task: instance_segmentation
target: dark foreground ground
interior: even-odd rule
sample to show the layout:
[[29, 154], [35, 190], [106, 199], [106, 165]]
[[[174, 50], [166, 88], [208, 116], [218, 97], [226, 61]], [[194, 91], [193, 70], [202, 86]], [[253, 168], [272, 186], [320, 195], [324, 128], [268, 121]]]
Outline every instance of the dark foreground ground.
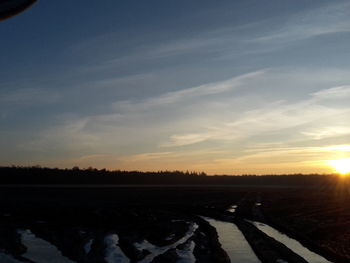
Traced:
[[[188, 242], [193, 241], [195, 245], [194, 252], [197, 262], [229, 262], [227, 255], [218, 242], [215, 229], [198, 215], [207, 216], [236, 223], [244, 234], [256, 253], [263, 262], [276, 262], [276, 258], [281, 258], [289, 262], [304, 262], [284, 247], [264, 235], [243, 219], [253, 219], [267, 223], [295, 238], [307, 247], [333, 262], [350, 262], [350, 196], [346, 186], [339, 187], [309, 188], [267, 187], [245, 186], [237, 187], [213, 186], [139, 187], [135, 186], [125, 187], [24, 187], [0, 187], [0, 249], [20, 260], [26, 248], [21, 242], [17, 229], [29, 229], [37, 236], [57, 246], [63, 255], [77, 262], [105, 262], [104, 255], [105, 248], [104, 237], [111, 233], [118, 233], [120, 247], [133, 262], [139, 261], [150, 253], [147, 249], [141, 250], [135, 248], [134, 243], [146, 240], [160, 247], [171, 244], [185, 235], [191, 222], [197, 224], [198, 228]], [[177, 262], [175, 248], [155, 258], [151, 262]], [[229, 206], [238, 205], [235, 216], [226, 211]], [[89, 240], [93, 240], [91, 250], [87, 253], [84, 247]], [[257, 201], [262, 206], [256, 207]]]

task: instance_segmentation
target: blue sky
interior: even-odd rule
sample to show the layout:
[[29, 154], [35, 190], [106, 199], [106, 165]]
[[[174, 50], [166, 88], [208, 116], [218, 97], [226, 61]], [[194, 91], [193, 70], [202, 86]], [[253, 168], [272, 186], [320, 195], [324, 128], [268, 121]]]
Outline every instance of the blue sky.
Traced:
[[37, 164], [54, 167], [91, 166], [101, 168], [139, 170], [175, 169], [204, 171], [210, 173], [260, 173], [329, 172], [333, 170], [326, 164], [331, 160], [349, 157], [350, 109], [348, 102], [350, 98], [350, 3], [346, 1], [314, 1], [310, 0], [292, 1], [225, 1], [113, 1], [39, 1], [33, 7], [19, 15], [0, 23], [0, 51], [0, 165], [28, 165]]

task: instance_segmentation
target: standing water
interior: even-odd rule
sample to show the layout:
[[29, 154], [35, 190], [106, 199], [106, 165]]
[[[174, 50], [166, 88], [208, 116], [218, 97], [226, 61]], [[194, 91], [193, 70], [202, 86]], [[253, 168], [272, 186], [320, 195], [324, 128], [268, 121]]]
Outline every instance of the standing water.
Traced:
[[260, 222], [250, 221], [252, 223], [260, 230], [269, 236], [280, 242], [286, 246], [294, 252], [302, 257], [307, 261], [310, 263], [332, 263], [323, 257], [311, 251], [305, 247], [296, 240], [288, 237], [288, 236], [269, 226]]
[[216, 228], [218, 235], [220, 244], [221, 243], [222, 247], [226, 252], [232, 262], [258, 263], [260, 263], [260, 261], [255, 254], [250, 246], [241, 232], [235, 224], [216, 220], [211, 218], [203, 217], [211, 225]]

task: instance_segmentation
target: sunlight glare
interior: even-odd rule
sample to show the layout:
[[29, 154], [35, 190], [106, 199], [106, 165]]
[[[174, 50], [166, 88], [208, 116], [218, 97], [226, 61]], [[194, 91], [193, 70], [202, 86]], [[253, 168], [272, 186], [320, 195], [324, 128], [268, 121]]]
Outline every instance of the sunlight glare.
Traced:
[[328, 162], [330, 166], [331, 166], [339, 173], [343, 175], [348, 174], [350, 174], [350, 158], [347, 158], [345, 159], [331, 160]]

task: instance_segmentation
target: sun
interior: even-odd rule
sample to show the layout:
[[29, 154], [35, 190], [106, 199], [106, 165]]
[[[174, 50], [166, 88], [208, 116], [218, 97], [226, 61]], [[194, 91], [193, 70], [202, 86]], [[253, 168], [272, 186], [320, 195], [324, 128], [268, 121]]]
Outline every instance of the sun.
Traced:
[[350, 174], [350, 158], [348, 158], [344, 159], [332, 160], [328, 161], [328, 164], [334, 168], [337, 172], [343, 175], [345, 175]]

